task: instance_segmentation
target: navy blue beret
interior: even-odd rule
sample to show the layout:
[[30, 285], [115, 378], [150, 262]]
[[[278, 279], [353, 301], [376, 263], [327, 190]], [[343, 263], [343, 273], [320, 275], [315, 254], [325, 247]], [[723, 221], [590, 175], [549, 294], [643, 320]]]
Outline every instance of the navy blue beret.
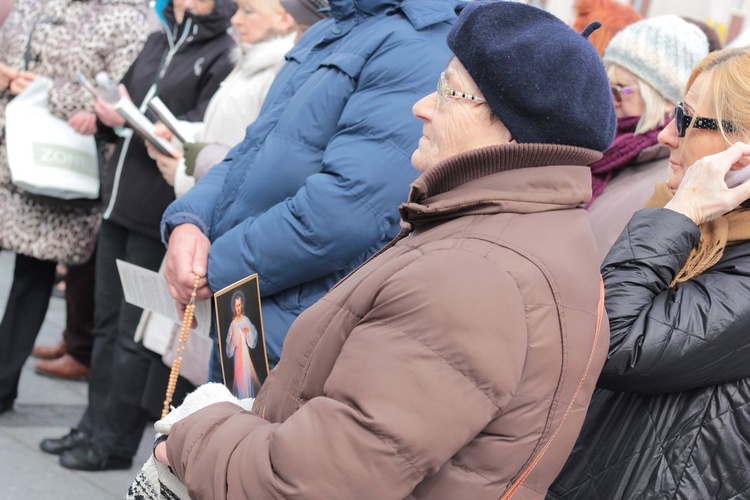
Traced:
[[570, 145], [605, 151], [610, 145], [616, 133], [616, 117], [608, 77], [596, 50], [588, 40], [551, 14], [538, 8], [510, 1], [478, 1], [469, 2], [448, 34], [448, 45], [476, 83], [492, 110], [520, 143], [541, 143]]

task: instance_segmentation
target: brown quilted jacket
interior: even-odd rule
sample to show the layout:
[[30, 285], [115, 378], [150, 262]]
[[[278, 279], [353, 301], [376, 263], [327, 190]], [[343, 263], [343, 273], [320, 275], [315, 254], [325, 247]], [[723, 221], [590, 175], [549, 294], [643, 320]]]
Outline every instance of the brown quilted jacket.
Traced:
[[599, 153], [565, 146], [515, 144], [481, 149], [453, 158], [422, 175], [412, 186], [409, 201], [400, 208], [406, 229], [399, 238], [337, 285], [333, 290], [299, 317], [288, 334], [280, 363], [264, 385], [251, 413], [227, 402], [209, 406], [173, 426], [167, 445], [171, 466], [195, 498], [395, 499], [400, 498], [458, 499], [498, 499], [559, 427], [593, 353], [589, 374], [558, 435], [513, 499], [542, 498], [573, 447], [609, 345], [606, 316], [597, 345], [593, 348], [600, 290], [597, 251], [582, 205], [591, 195], [589, 164]]

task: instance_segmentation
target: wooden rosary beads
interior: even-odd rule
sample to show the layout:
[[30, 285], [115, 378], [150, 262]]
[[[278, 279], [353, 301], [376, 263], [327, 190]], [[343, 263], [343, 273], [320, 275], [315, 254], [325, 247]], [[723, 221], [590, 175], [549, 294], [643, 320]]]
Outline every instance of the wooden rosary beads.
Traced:
[[176, 350], [177, 356], [174, 360], [171, 367], [162, 414], [162, 418], [166, 417], [170, 410], [172, 400], [176, 387], [183, 358], [182, 354], [186, 348], [186, 344], [191, 328], [194, 316], [195, 308], [195, 302], [199, 285], [200, 277], [195, 275], [194, 286], [189, 303], [187, 305], [183, 317], [180, 331], [178, 339], [178, 346]]

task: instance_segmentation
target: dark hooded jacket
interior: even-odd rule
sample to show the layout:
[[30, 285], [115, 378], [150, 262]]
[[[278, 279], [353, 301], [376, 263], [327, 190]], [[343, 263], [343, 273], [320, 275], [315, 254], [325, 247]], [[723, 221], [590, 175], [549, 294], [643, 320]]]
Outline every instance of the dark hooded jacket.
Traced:
[[650, 208], [637, 211], [603, 263], [607, 310], [611, 329], [611, 349], [578, 442], [547, 498], [601, 500], [632, 499], [736, 500], [750, 498], [750, 310], [750, 241], [727, 247], [720, 262], [692, 280], [668, 287], [701, 237], [697, 226], [687, 217], [667, 209]]
[[[164, 11], [167, 22], [166, 28], [150, 35], [141, 53], [122, 79], [133, 101], [143, 111], [151, 98], [157, 95], [178, 118], [189, 121], [201, 121], [211, 98], [234, 66], [230, 55], [235, 43], [228, 33], [231, 18], [237, 5], [228, 0], [217, 0], [214, 10], [206, 16], [196, 16], [186, 11], [182, 25], [176, 23], [171, 1]], [[174, 199], [174, 189], [166, 183], [153, 160], [148, 155], [143, 140], [129, 130], [121, 138], [99, 123], [100, 130], [104, 128], [104, 135], [117, 144], [115, 152], [102, 173], [104, 218], [153, 239], [159, 239], [159, 223], [164, 210]]]

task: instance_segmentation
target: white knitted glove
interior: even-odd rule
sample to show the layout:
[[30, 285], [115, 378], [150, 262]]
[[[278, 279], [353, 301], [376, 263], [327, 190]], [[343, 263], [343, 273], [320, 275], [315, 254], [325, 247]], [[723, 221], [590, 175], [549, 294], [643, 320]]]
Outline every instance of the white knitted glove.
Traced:
[[247, 410], [251, 409], [254, 402], [253, 398], [238, 400], [222, 383], [206, 383], [185, 397], [184, 402], [178, 407], [173, 409], [167, 416], [156, 422], [154, 426], [157, 432], [164, 435], [169, 435], [172, 425], [199, 410], [214, 403], [223, 402], [231, 402]]
[[[127, 493], [126, 500], [141, 500], [182, 499], [189, 500], [187, 489], [177, 477], [173, 475], [168, 466], [157, 461], [152, 454], [139, 473]], [[174, 409], [164, 418], [156, 422], [154, 426], [158, 433], [157, 439], [162, 435], [168, 435], [174, 423], [209, 405], [220, 402], [231, 402], [246, 410], [250, 410], [254, 402], [252, 398], [238, 400], [222, 383], [206, 383], [185, 397], [183, 404]]]

